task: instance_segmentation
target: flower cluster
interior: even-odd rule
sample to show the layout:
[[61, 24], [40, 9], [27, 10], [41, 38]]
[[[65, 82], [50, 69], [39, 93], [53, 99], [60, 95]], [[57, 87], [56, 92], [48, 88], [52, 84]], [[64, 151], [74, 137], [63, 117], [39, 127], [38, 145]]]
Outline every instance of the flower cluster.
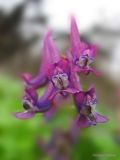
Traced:
[[[81, 126], [86, 127], [91, 125], [95, 125], [98, 123], [104, 123], [109, 119], [101, 115], [95, 111], [95, 107], [97, 102], [97, 98], [96, 93], [94, 87], [89, 87], [88, 91], [84, 91], [80, 82], [80, 78], [79, 74], [82, 73], [86, 75], [93, 73], [98, 76], [100, 73], [90, 66], [93, 63], [96, 56], [97, 48], [95, 45], [91, 45], [84, 42], [80, 39], [78, 30], [76, 22], [74, 17], [72, 17], [71, 20], [70, 44], [70, 47], [64, 55], [60, 54], [60, 52], [55, 43], [51, 31], [47, 33], [44, 39], [44, 42], [42, 54], [42, 61], [39, 72], [37, 76], [33, 78], [32, 75], [27, 73], [22, 75], [22, 77], [25, 83], [25, 94], [23, 98], [23, 106], [25, 110], [24, 112], [19, 112], [15, 113], [16, 118], [25, 119], [32, 118], [37, 113], [43, 113], [47, 115], [52, 115], [57, 109], [60, 106], [61, 102], [69, 97], [69, 95], [72, 95], [78, 112], [77, 123]], [[43, 95], [44, 96], [38, 96], [37, 90], [42, 87], [47, 87]]]

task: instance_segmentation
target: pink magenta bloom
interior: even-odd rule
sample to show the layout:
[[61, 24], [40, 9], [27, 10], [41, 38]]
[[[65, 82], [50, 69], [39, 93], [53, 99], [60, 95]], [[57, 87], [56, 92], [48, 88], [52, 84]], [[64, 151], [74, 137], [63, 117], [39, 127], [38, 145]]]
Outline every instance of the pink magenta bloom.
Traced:
[[71, 20], [71, 29], [70, 38], [71, 46], [70, 50], [72, 57], [71, 57], [73, 60], [74, 66], [75, 64], [76, 71], [81, 73], [88, 74], [91, 72], [95, 73], [97, 75], [101, 74], [94, 69], [89, 66], [94, 62], [94, 61], [97, 54], [96, 51], [97, 53], [97, 47], [95, 45], [91, 45], [81, 41], [77, 25], [74, 17], [72, 17]]
[[60, 107], [61, 102], [63, 99], [63, 97], [61, 97], [61, 99], [57, 97], [57, 96], [51, 99], [51, 95], [54, 90], [53, 89], [52, 85], [50, 84], [49, 84], [43, 96], [39, 97], [38, 96], [37, 92], [33, 89], [27, 89], [25, 90], [25, 94], [23, 98], [23, 107], [25, 111], [19, 112], [14, 113], [15, 117], [21, 119], [28, 119], [32, 118], [38, 113], [43, 113], [47, 121], [48, 120], [52, 118], [52, 117], [58, 109], [59, 105]]
[[60, 56], [60, 53], [57, 47], [54, 42], [52, 37], [51, 32], [48, 32], [45, 38], [44, 43], [43, 58], [40, 71], [37, 76], [36, 78], [32, 78], [32, 76], [28, 74], [23, 74], [23, 76], [22, 76], [28, 87], [35, 88], [35, 89], [38, 88], [46, 83], [52, 83], [55, 90], [60, 92], [62, 95], [62, 91], [66, 92], [75, 93], [76, 91], [72, 82], [71, 73], [71, 64], [70, 64], [68, 59], [65, 57]]
[[36, 113], [40, 113], [43, 112], [41, 113], [47, 112], [53, 105], [54, 107], [54, 105], [50, 99], [51, 94], [53, 90], [52, 86], [50, 85], [49, 85], [46, 90], [43, 96], [39, 98], [38, 95], [34, 89], [26, 89], [25, 92], [25, 96], [23, 98], [23, 108], [26, 110], [22, 112], [17, 112], [14, 114], [17, 118], [22, 119], [28, 119], [34, 117]]
[[96, 125], [98, 123], [104, 123], [108, 121], [108, 118], [102, 115], [101, 115], [95, 111], [95, 108], [97, 103], [97, 99], [95, 91], [95, 88], [93, 87], [91, 87], [88, 91], [84, 92], [85, 91], [81, 91], [78, 93], [74, 94], [74, 100], [79, 114], [78, 121], [77, 123], [82, 127], [87, 127], [92, 125]]
[[48, 76], [47, 78], [48, 67], [51, 63], [51, 58], [49, 53], [48, 50], [47, 44], [48, 38], [51, 34], [51, 32], [48, 32], [45, 37], [44, 40], [43, 48], [42, 51], [42, 55], [40, 68], [37, 76], [33, 78], [31, 74], [27, 73], [22, 74], [22, 78], [25, 82], [28, 88], [29, 87], [37, 89], [46, 85], [47, 83], [48, 85]]
[[[15, 114], [17, 118], [22, 118], [24, 119], [31, 118], [37, 113], [42, 112], [46, 112], [50, 110], [51, 114], [55, 111], [54, 103], [55, 105], [56, 103], [56, 96], [59, 94], [64, 97], [67, 97], [70, 92], [72, 94], [77, 92], [78, 90], [76, 86], [77, 83], [75, 82], [73, 76], [72, 67], [68, 59], [64, 57], [60, 57], [60, 54], [56, 46], [50, 33], [49, 31], [45, 38], [44, 45], [44, 52], [45, 56], [42, 63], [41, 69], [37, 77], [33, 79], [32, 80], [32, 76], [28, 74], [24, 74], [23, 77], [24, 81], [26, 82], [25, 95], [23, 98], [23, 106], [26, 111], [21, 113], [21, 112]], [[36, 89], [37, 89], [45, 84], [45, 82], [48, 86], [48, 88], [45, 92], [43, 96], [39, 98], [37, 94]], [[57, 103], [59, 103], [58, 101], [57, 99]]]

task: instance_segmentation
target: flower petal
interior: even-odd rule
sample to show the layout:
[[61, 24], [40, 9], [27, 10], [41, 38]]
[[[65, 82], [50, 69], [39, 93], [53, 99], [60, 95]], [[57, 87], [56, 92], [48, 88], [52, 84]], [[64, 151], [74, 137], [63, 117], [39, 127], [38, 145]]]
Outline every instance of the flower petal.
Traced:
[[35, 116], [36, 112], [30, 111], [26, 111], [24, 112], [18, 112], [14, 113], [15, 117], [19, 119], [29, 119]]
[[88, 120], [85, 116], [81, 115], [80, 115], [77, 121], [77, 124], [81, 127], [79, 128], [84, 128], [89, 127], [89, 121]]
[[32, 79], [32, 75], [28, 73], [23, 73], [25, 74], [21, 74], [23, 75], [21, 76], [24, 81], [28, 84], [30, 83], [28, 82]]
[[51, 95], [56, 91], [55, 88], [54, 88], [52, 83], [50, 82], [47, 87], [44, 93], [44, 95], [39, 99], [41, 100], [50, 99]]
[[54, 89], [52, 83], [48, 83], [50, 84], [48, 85], [46, 90], [43, 96], [38, 99], [36, 105], [36, 106], [39, 110], [39, 112], [45, 112], [49, 110], [52, 106], [52, 99], [50, 98], [53, 93], [54, 95]]
[[98, 46], [94, 45], [93, 44], [90, 48], [91, 51], [90, 54], [91, 52], [90, 56], [94, 59], [96, 57], [98, 49]]
[[81, 68], [77, 66], [74, 67], [76, 72], [81, 73], [88, 75], [88, 74], [93, 73], [97, 76], [101, 76], [103, 74], [101, 72], [96, 70], [96, 69], [90, 67], [86, 68], [88, 67], [84, 68]]
[[51, 36], [52, 32], [53, 31], [48, 31], [45, 37], [44, 42], [43, 49], [42, 62], [41, 60], [42, 63], [40, 67], [40, 71], [39, 72], [43, 74], [47, 72], [48, 72], [48, 70], [52, 63], [51, 55], [48, 44], [49, 44], [49, 40]]
[[76, 72], [81, 73], [88, 75], [90, 72], [90, 68], [85, 67], [87, 68], [81, 68], [77, 66], [74, 67]]
[[99, 123], [104, 123], [108, 121], [109, 119], [106, 117], [96, 112], [95, 111], [94, 115], [96, 118], [96, 122]]
[[25, 96], [29, 96], [33, 101], [35, 104], [37, 100], [38, 99], [38, 95], [36, 91], [37, 90], [35, 90], [32, 88], [26, 88], [25, 91]]
[[74, 17], [71, 17], [71, 32], [70, 36], [72, 49], [72, 54], [76, 54], [77, 55], [79, 51], [80, 47], [80, 43], [81, 43], [78, 29], [76, 22]]
[[84, 105], [85, 101], [84, 103], [85, 95], [86, 93], [82, 91], [79, 92], [74, 94], [74, 100], [76, 107], [79, 113], [80, 111], [85, 104]]
[[39, 112], [45, 112], [49, 110], [52, 106], [52, 101], [48, 99], [45, 100], [39, 99], [36, 104], [36, 106], [39, 110]]
[[97, 69], [91, 68], [90, 67], [90, 72], [95, 74], [97, 76], [102, 76], [102, 72], [95, 70]]
[[52, 37], [53, 36], [49, 36], [49, 37], [46, 43], [47, 43], [48, 51], [49, 54], [51, 58], [52, 63], [55, 64], [53, 63], [58, 63], [60, 60], [60, 53]]
[[69, 74], [70, 70], [70, 63], [66, 57], [62, 57], [60, 61], [58, 63], [57, 67], [58, 67], [66, 73]]
[[44, 72], [44, 74], [40, 73], [37, 77], [34, 78], [29, 81], [28, 81], [27, 85], [28, 83], [29, 87], [31, 87], [35, 89], [37, 89], [43, 86], [47, 83], [47, 78], [45, 74]]
[[[62, 95], [58, 94], [58, 96], [57, 94], [55, 98], [54, 96], [54, 100], [52, 102], [52, 106], [50, 110], [44, 113], [45, 119], [48, 121], [52, 119], [57, 111], [58, 111], [64, 100], [64, 97]], [[66, 101], [66, 98], [65, 99]]]
[[96, 93], [94, 85], [91, 85], [89, 88], [89, 89], [86, 93], [90, 95], [92, 98], [95, 94], [96, 96]]
[[46, 84], [48, 79], [47, 80], [47, 75], [48, 69], [49, 69], [52, 62], [51, 59], [50, 52], [48, 48], [48, 40], [51, 35], [51, 31], [50, 31], [48, 32], [47, 32], [46, 36], [45, 36], [43, 48], [42, 54], [41, 63], [38, 75], [36, 77], [32, 78], [33, 77], [29, 75], [31, 74], [23, 74], [23, 76], [22, 76], [25, 82], [29, 85], [31, 86], [28, 86], [36, 89], [40, 87], [45, 85]]
[[79, 90], [74, 88], [68, 88], [64, 90], [62, 90], [62, 92], [66, 92], [69, 93], [74, 94], [79, 92]]
[[82, 90], [82, 85], [81, 87], [80, 79], [76, 72], [75, 71], [74, 67], [71, 62], [70, 69], [71, 67], [71, 72], [70, 76], [71, 86], [76, 89], [81, 90]]

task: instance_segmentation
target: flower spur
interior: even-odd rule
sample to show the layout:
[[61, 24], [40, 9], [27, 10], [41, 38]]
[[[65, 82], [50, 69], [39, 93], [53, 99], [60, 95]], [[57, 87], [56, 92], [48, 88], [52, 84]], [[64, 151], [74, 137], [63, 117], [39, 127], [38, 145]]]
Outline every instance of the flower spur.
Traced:
[[72, 17], [71, 20], [71, 26], [70, 41], [71, 45], [70, 52], [72, 56], [71, 57], [73, 60], [73, 62], [77, 72], [81, 73], [88, 74], [91, 72], [92, 72], [97, 75], [100, 75], [101, 73], [97, 71], [93, 68], [90, 66], [94, 61], [97, 54], [96, 51], [97, 53], [97, 47], [95, 45], [91, 45], [81, 41], [79, 34], [78, 28], [74, 17]]
[[50, 61], [51, 59], [50, 54], [49, 56], [46, 46], [47, 46], [47, 42], [49, 35], [50, 37], [51, 32], [48, 32], [45, 37], [44, 39], [42, 52], [41, 63], [38, 74], [37, 76], [33, 78], [31, 74], [27, 73], [22, 74], [22, 78], [25, 83], [26, 86], [30, 88], [39, 89], [37, 88], [44, 87], [47, 83], [48, 85], [47, 71], [47, 67], [50, 63], [52, 61]]

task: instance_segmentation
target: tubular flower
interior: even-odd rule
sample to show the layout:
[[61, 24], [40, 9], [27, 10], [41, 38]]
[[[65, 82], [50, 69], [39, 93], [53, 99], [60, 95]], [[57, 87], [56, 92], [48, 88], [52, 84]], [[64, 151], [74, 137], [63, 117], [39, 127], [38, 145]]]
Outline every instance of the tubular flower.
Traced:
[[[47, 42], [46, 49], [51, 58], [51, 63], [49, 63], [48, 67], [47, 72], [46, 74], [50, 84], [51, 82], [53, 85], [54, 90], [54, 94], [53, 96], [54, 96], [58, 93], [59, 93], [64, 96], [65, 96], [67, 92], [70, 93], [74, 93], [78, 90], [74, 87], [74, 84], [72, 82], [71, 69], [72, 71], [71, 64], [70, 65], [69, 60], [65, 57], [60, 57], [60, 53], [57, 48], [53, 40], [52, 36], [49, 36]], [[52, 95], [50, 96], [52, 97]]]
[[84, 92], [85, 91], [81, 91], [78, 93], [74, 94], [74, 99], [79, 115], [78, 120], [78, 124], [83, 127], [91, 126], [92, 125], [96, 125], [98, 123], [104, 123], [108, 121], [108, 118], [102, 115], [101, 115], [95, 111], [95, 108], [97, 103], [97, 99], [95, 91], [95, 88], [93, 87], [91, 87], [88, 91]]
[[53, 91], [53, 87], [50, 85], [49, 85], [46, 90], [43, 96], [42, 97], [38, 97], [38, 95], [34, 89], [26, 89], [25, 92], [25, 96], [23, 98], [23, 108], [26, 110], [22, 112], [16, 112], [15, 115], [17, 118], [22, 119], [28, 119], [34, 117], [36, 113], [43, 113], [48, 111], [52, 108], [50, 107], [54, 107], [54, 103], [53, 102], [50, 98], [51, 94]]
[[44, 58], [42, 63], [42, 67], [37, 77], [34, 79], [31, 78], [32, 76], [28, 74], [25, 74], [24, 73], [23, 78], [26, 82], [28, 89], [29, 87], [37, 89], [38, 88], [42, 85], [45, 83], [43, 82], [51, 83], [53, 84], [54, 92], [54, 96], [58, 93], [62, 94], [64, 97], [65, 92], [71, 93], [75, 93], [77, 90], [74, 86], [72, 82], [71, 75], [71, 66], [68, 59], [65, 57], [60, 57], [60, 53], [55, 44], [51, 35], [51, 31], [50, 33], [49, 31], [45, 38], [44, 45]]
[[[47, 66], [44, 66], [45, 64], [47, 62], [42, 63], [42, 68], [43, 66], [46, 67], [41, 69], [44, 70], [44, 77], [43, 74], [41, 76], [42, 71], [38, 74], [37, 78], [33, 79], [32, 80], [32, 76], [29, 74], [25, 74], [23, 77], [26, 83], [25, 91], [25, 95], [23, 98], [23, 106], [26, 111], [21, 113], [22, 112], [15, 113], [16, 117], [19, 118], [27, 119], [28, 118], [32, 118], [36, 113], [43, 112], [47, 112], [46, 117], [48, 114], [48, 117], [56, 111], [56, 102], [59, 103], [57, 99], [56, 101], [56, 96], [59, 94], [63, 96], [63, 98], [67, 97], [68, 95], [68, 93], [75, 93], [79, 90], [76, 88], [75, 87], [76, 83], [74, 82], [73, 84], [73, 78], [72, 80], [73, 74], [71, 71], [72, 68], [71, 67], [67, 58], [63, 57], [60, 57], [58, 50], [50, 34], [49, 31], [45, 39], [44, 46], [45, 55], [49, 57], [45, 58], [48, 59], [48, 63]], [[42, 84], [43, 86], [43, 79], [45, 80], [47, 80], [48, 88], [45, 92], [44, 96], [43, 96], [39, 98], [37, 93], [36, 91]], [[42, 81], [39, 80], [41, 80], [42, 78]]]
[[50, 37], [51, 32], [48, 32], [45, 37], [42, 51], [42, 57], [40, 68], [37, 76], [33, 78], [31, 74], [27, 73], [22, 74], [22, 78], [27, 86], [27, 87], [32, 88], [38, 89], [39, 88], [44, 86], [48, 83], [47, 70], [48, 69], [47, 66], [49, 66], [51, 62], [51, 58], [49, 53], [48, 52], [47, 43], [49, 35]]
[[74, 65], [75, 65], [76, 71], [81, 73], [88, 74], [91, 72], [96, 73], [94, 74], [99, 75], [100, 73], [95, 70], [96, 69], [91, 68], [91, 65], [94, 61], [96, 56], [97, 48], [95, 45], [91, 45], [81, 41], [79, 34], [78, 28], [75, 20], [73, 16], [71, 19], [71, 30], [70, 37], [71, 47], [70, 52], [71, 52]]

